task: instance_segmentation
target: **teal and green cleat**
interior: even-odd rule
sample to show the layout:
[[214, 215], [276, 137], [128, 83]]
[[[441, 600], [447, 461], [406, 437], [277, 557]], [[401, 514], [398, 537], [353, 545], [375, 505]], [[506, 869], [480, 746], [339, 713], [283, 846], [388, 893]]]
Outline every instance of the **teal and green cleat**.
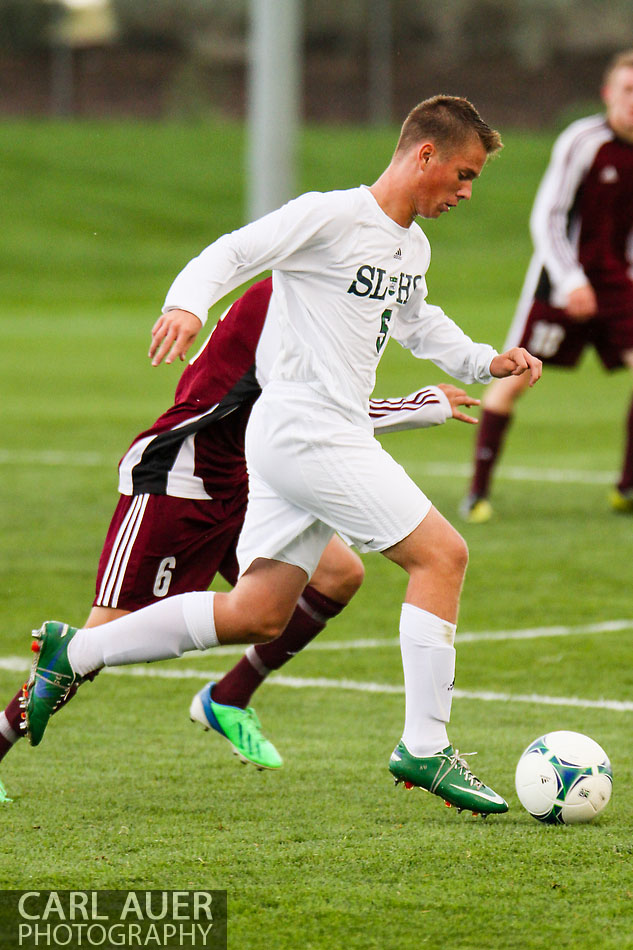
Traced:
[[34, 641], [32, 648], [36, 655], [29, 680], [24, 688], [25, 731], [32, 746], [36, 746], [40, 743], [51, 715], [64, 701], [73, 685], [78, 679], [68, 659], [67, 649], [77, 630], [64, 623], [53, 621], [46, 621], [38, 631], [33, 631]]
[[12, 802], [12, 799], [8, 797], [5, 787], [0, 779], [0, 804]]
[[210, 682], [193, 697], [190, 708], [190, 717], [192, 721], [200, 723], [206, 730], [213, 729], [228, 740], [234, 752], [243, 763], [251, 763], [261, 770], [266, 769], [275, 770], [281, 768], [283, 761], [273, 744], [263, 736], [257, 715], [252, 707], [243, 708], [214, 702], [210, 695], [214, 683]]
[[509, 808], [504, 799], [474, 776], [463, 758], [450, 745], [436, 755], [425, 757], [414, 757], [401, 740], [390, 758], [389, 769], [395, 779], [396, 785], [403, 781], [406, 788], [419, 787], [425, 789], [443, 798], [447, 805], [456, 807], [459, 811], [466, 809], [483, 816], [492, 813], [505, 813]]

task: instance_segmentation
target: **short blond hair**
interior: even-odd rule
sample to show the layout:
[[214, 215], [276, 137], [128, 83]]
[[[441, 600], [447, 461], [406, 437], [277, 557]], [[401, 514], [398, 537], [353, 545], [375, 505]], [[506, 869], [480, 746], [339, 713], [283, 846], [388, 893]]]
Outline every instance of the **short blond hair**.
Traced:
[[604, 73], [603, 81], [603, 85], [608, 85], [616, 71], [622, 68], [633, 68], [633, 49], [629, 49], [615, 55], [611, 60]]
[[487, 154], [497, 151], [503, 147], [500, 134], [485, 123], [474, 106], [467, 100], [460, 97], [437, 95], [422, 102], [412, 109], [403, 124], [395, 153], [400, 153], [426, 139], [433, 141], [439, 151], [446, 153], [454, 151], [474, 136], [478, 137]]

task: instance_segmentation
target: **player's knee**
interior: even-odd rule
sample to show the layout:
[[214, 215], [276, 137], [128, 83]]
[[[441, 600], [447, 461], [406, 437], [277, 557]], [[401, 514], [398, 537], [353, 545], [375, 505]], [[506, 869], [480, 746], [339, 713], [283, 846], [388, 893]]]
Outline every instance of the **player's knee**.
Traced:
[[338, 603], [347, 604], [356, 593], [362, 584], [364, 579], [364, 566], [360, 558], [352, 552], [350, 552], [351, 557], [347, 560], [345, 564], [338, 573], [332, 576], [328, 591], [321, 591]]
[[256, 644], [261, 643], [261, 644], [268, 643], [276, 639], [281, 634], [282, 630], [273, 626], [261, 626], [249, 633], [247, 637], [247, 642]]
[[445, 574], [456, 576], [464, 576], [467, 567], [469, 554], [467, 545], [464, 539], [457, 531], [452, 531], [445, 539], [443, 545], [435, 551], [435, 559], [437, 567]]
[[283, 631], [287, 625], [289, 619], [286, 614], [277, 613], [274, 609], [270, 609], [265, 613], [261, 613], [252, 620], [248, 634], [248, 638], [251, 642], [258, 643], [267, 643], [277, 638]]
[[503, 415], [511, 415], [515, 404], [524, 391], [530, 380], [529, 372], [519, 377], [512, 376], [495, 380], [487, 389], [482, 400], [484, 409]]
[[365, 569], [362, 560], [355, 554], [352, 562], [350, 562], [344, 580], [346, 590], [348, 593], [348, 601], [356, 593], [363, 583], [365, 575]]
[[463, 537], [456, 532], [456, 537], [454, 541], [454, 546], [452, 551], [452, 555], [454, 562], [454, 568], [462, 574], [465, 574], [467, 568], [469, 557], [469, 552], [467, 544]]
[[339, 551], [336, 558], [332, 556], [322, 559], [311, 579], [310, 585], [321, 594], [340, 604], [347, 604], [362, 585], [364, 578], [364, 568], [363, 563], [359, 556], [350, 550], [346, 548], [344, 556]]

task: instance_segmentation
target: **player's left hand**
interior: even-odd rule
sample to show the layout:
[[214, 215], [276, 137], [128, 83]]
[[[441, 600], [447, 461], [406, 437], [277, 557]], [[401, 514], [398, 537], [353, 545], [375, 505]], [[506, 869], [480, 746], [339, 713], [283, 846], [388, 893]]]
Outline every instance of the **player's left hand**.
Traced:
[[451, 408], [453, 418], [466, 423], [473, 424], [478, 424], [478, 419], [460, 411], [459, 406], [473, 407], [480, 404], [480, 400], [470, 396], [464, 391], [450, 384], [438, 384], [437, 387], [445, 394], [449, 401]]
[[533, 386], [542, 375], [542, 361], [521, 347], [514, 347], [509, 350], [493, 358], [490, 364], [490, 371], [493, 376], [500, 378], [511, 376], [520, 376], [527, 372], [531, 373], [529, 385]]
[[159, 365], [164, 359], [165, 363], [170, 364], [177, 358], [184, 360], [184, 356], [198, 334], [202, 326], [201, 320], [190, 312], [177, 309], [173, 309], [161, 315], [152, 328], [152, 340], [148, 354], [153, 366]]

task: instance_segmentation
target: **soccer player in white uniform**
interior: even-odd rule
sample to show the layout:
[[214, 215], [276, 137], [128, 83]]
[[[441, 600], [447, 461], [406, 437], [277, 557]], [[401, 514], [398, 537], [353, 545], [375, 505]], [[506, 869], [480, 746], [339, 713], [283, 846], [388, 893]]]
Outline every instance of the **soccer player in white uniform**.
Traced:
[[[105, 538], [97, 572], [93, 607], [83, 627], [95, 627], [173, 595], [208, 589], [218, 572], [233, 586], [239, 575], [236, 548], [247, 505], [248, 481], [244, 451], [245, 430], [251, 408], [269, 377], [279, 346], [279, 331], [267, 312], [272, 292], [272, 277], [254, 283], [225, 313], [180, 378], [173, 404], [133, 440], [119, 464], [119, 499]], [[361, 584], [364, 572], [361, 559], [337, 536], [328, 545], [285, 630], [273, 641], [251, 645], [237, 664], [215, 683], [209, 683], [202, 692], [205, 709], [200, 713], [200, 698], [195, 696], [191, 716], [224, 737], [241, 760], [262, 769], [280, 769], [283, 758], [265, 736], [250, 700], [263, 681], [302, 651], [349, 602]], [[473, 424], [478, 420], [460, 410], [480, 403], [455, 385], [429, 386], [401, 398], [371, 399], [369, 413], [374, 430], [381, 434], [442, 424], [450, 418]], [[22, 685], [0, 713], [0, 764], [24, 733]], [[9, 799], [0, 779], [0, 803]]]
[[487, 345], [474, 343], [438, 308], [427, 303], [425, 275], [430, 261], [429, 242], [415, 221], [416, 216], [435, 218], [469, 197], [489, 154], [501, 147], [499, 135], [485, 124], [471, 104], [457, 97], [435, 97], [420, 104], [406, 118], [392, 161], [373, 186], [323, 194], [306, 194], [263, 218], [219, 239], [185, 267], [168, 292], [164, 315], [155, 326], [151, 353], [155, 363], [187, 346], [212, 305], [232, 289], [267, 268], [273, 269], [272, 305], [281, 328], [282, 344], [269, 381], [253, 410], [246, 432], [246, 454], [249, 471], [249, 504], [238, 548], [241, 576], [231, 593], [196, 592], [173, 597], [88, 632], [48, 621], [36, 635], [40, 648], [26, 692], [27, 731], [33, 745], [40, 741], [51, 713], [76, 679], [104, 666], [162, 659], [224, 643], [267, 641], [282, 632], [324, 549], [336, 530], [362, 549], [379, 551], [406, 570], [409, 577], [400, 623], [406, 702], [404, 733], [389, 762], [395, 780], [430, 790], [457, 807], [484, 813], [507, 811], [505, 800], [475, 777], [449, 741], [447, 731], [454, 678], [456, 621], [467, 556], [466, 543], [373, 436], [367, 413], [378, 361], [389, 336], [466, 383], [528, 373], [533, 384], [540, 376], [541, 362], [518, 346], [501, 355]]

